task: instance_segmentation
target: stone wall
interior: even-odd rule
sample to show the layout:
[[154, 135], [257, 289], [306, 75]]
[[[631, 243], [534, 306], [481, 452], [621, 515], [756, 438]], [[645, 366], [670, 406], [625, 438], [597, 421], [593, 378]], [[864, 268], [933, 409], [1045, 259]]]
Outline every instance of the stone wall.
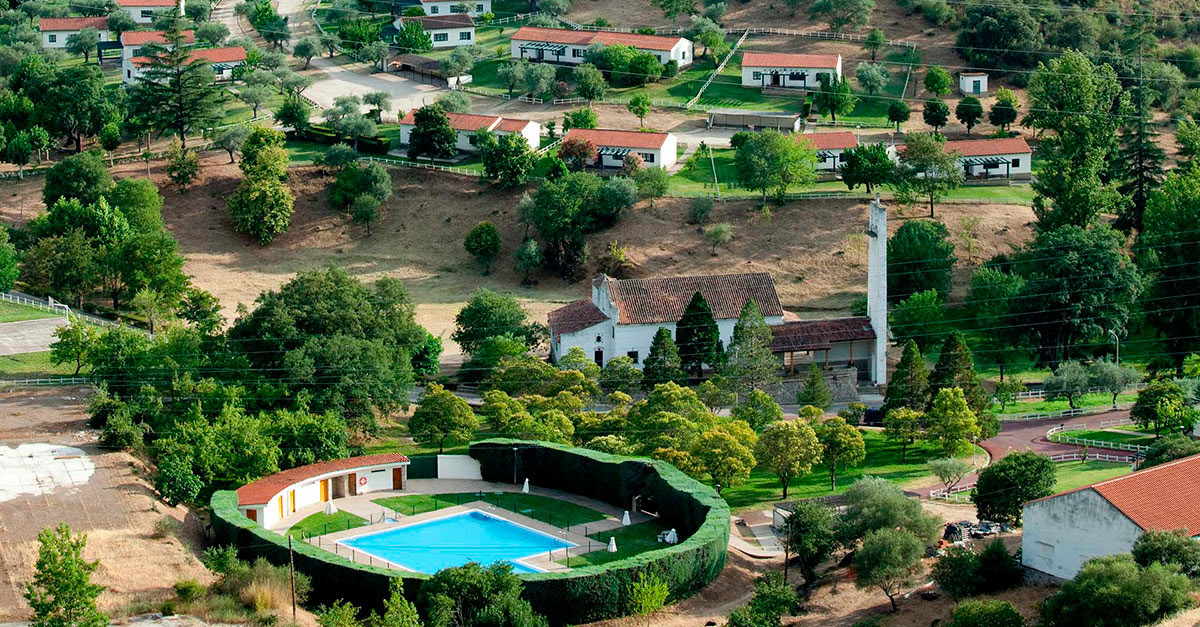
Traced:
[[[832, 393], [833, 401], [838, 403], [855, 402], [859, 401], [858, 390], [858, 369], [854, 367], [838, 367], [823, 371], [824, 378]], [[796, 403], [796, 397], [804, 382], [804, 376], [795, 376], [785, 379], [779, 384], [766, 390], [779, 404], [790, 405]]]

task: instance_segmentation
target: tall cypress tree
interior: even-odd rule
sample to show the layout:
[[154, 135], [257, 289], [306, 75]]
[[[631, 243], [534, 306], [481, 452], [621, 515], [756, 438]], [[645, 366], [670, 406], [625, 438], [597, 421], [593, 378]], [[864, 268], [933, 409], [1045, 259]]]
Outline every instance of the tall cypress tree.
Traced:
[[1150, 192], [1159, 187], [1164, 177], [1164, 167], [1165, 153], [1157, 142], [1158, 134], [1149, 123], [1145, 100], [1144, 88], [1139, 85], [1134, 90], [1135, 120], [1122, 127], [1118, 157], [1113, 163], [1119, 170], [1121, 183], [1118, 188], [1122, 195], [1130, 199], [1116, 221], [1116, 226], [1127, 232], [1142, 229], [1142, 219]]
[[883, 408], [885, 414], [893, 409], [908, 408], [923, 412], [931, 399], [928, 368], [915, 341], [909, 340], [904, 347], [901, 359], [887, 387], [886, 399]]
[[709, 305], [700, 292], [696, 292], [691, 299], [676, 327], [676, 336], [682, 367], [695, 380], [703, 378], [703, 364], [716, 365], [721, 363], [723, 356], [723, 349], [719, 329], [713, 316]]
[[148, 61], [130, 93], [131, 114], [141, 119], [150, 120], [156, 130], [174, 132], [185, 149], [187, 134], [210, 125], [219, 119], [220, 93], [215, 84], [215, 76], [211, 64], [206, 60], [194, 58], [184, 33], [187, 23], [176, 6], [172, 19], [163, 33], [164, 43], [149, 44], [145, 48]]
[[977, 417], [981, 416], [990, 408], [990, 397], [984, 388], [974, 367], [972, 354], [966, 343], [964, 335], [956, 331], [948, 336], [943, 344], [941, 353], [929, 381], [929, 405], [924, 409], [928, 410], [940, 390], [957, 387], [962, 389], [968, 404]]
[[751, 299], [744, 305], [733, 331], [730, 344], [725, 355], [725, 361], [718, 369], [718, 373], [728, 384], [730, 389], [740, 395], [744, 395], [753, 390], [761, 390], [779, 381], [780, 364], [775, 358], [771, 350], [772, 333], [756, 303]]
[[682, 368], [679, 350], [672, 337], [669, 328], [659, 328], [652, 341], [649, 353], [644, 361], [643, 368], [642, 386], [645, 391], [650, 392], [656, 385], [671, 382], [683, 385], [687, 384], [687, 375]]

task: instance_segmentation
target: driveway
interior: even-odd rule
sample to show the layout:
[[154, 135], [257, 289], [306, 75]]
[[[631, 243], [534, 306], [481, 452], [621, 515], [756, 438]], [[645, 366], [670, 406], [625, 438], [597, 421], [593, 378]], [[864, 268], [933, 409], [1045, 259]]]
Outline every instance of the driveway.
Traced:
[[4, 356], [49, 350], [50, 345], [54, 340], [53, 331], [65, 323], [64, 319], [56, 317], [0, 324], [0, 356]]

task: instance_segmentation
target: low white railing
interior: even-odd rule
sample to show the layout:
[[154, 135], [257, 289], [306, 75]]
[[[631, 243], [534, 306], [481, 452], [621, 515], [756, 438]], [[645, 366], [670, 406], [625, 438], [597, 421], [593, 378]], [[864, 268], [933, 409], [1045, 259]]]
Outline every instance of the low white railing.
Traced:
[[737, 51], [748, 36], [749, 31], [745, 31], [742, 35], [731, 49], [730, 51], [710, 75], [694, 97], [687, 102], [684, 108], [690, 110], [700, 99], [706, 90], [723, 69]]
[[400, 160], [400, 159], [366, 155], [362, 155], [357, 158], [361, 161], [379, 162], [386, 164], [418, 169], [433, 170], [473, 176], [479, 176], [481, 171], [455, 166], [430, 163], [423, 163]]
[[954, 487], [949, 490], [942, 488], [931, 490], [929, 493], [929, 499], [953, 503], [971, 503], [970, 494], [963, 494], [968, 493], [974, 489], [976, 483], [971, 483]]
[[1058, 463], [1064, 462], [1088, 460], [1134, 464], [1137, 460], [1136, 456], [1122, 455], [1117, 455], [1106, 453], [1098, 453], [1089, 451], [1086, 455], [1078, 452], [1056, 454], [1050, 456], [1051, 461]]
[[36, 299], [21, 294], [7, 293], [0, 293], [0, 300], [14, 303], [49, 312], [69, 318], [77, 318], [87, 323], [99, 326], [119, 326], [116, 322], [92, 315], [71, 310], [67, 305], [48, 299]]
[[17, 379], [0, 379], [0, 388], [33, 387], [38, 387], [76, 385], [90, 385], [93, 379], [86, 377], [75, 377], [65, 376], [63, 377], [52, 377]]
[[[1066, 429], [1066, 425], [1054, 426], [1046, 432], [1046, 440], [1056, 443], [1080, 446], [1129, 451], [1142, 455], [1149, 450], [1148, 446], [1137, 445], [1119, 442], [1112, 442], [1061, 435]], [[1070, 430], [1086, 430], [1086, 425], [1072, 425]]]

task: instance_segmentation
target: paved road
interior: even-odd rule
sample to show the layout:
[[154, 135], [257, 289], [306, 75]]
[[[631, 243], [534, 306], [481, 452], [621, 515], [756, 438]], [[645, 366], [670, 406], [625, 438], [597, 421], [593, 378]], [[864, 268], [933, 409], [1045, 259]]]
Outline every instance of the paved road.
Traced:
[[55, 317], [17, 322], [4, 323], [0, 324], [0, 356], [4, 356], [49, 350], [49, 346], [54, 340], [53, 331], [65, 323], [64, 319]]

